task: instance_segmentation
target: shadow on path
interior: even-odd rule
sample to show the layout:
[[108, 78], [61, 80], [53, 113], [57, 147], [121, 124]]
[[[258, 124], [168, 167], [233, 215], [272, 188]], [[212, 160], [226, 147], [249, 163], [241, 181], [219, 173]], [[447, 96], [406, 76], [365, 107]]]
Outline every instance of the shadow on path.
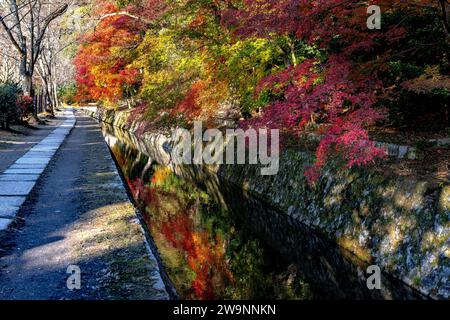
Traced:
[[[16, 300], [69, 299], [166, 299], [165, 287], [158, 277], [158, 267], [150, 258], [144, 242], [144, 237], [136, 220], [134, 209], [129, 200], [98, 126], [94, 121], [86, 117], [77, 117], [78, 123], [54, 157], [20, 212], [18, 220], [0, 240], [0, 299]], [[69, 276], [66, 272], [69, 265], [77, 265], [81, 268], [82, 289], [74, 292], [67, 289], [66, 281]]]

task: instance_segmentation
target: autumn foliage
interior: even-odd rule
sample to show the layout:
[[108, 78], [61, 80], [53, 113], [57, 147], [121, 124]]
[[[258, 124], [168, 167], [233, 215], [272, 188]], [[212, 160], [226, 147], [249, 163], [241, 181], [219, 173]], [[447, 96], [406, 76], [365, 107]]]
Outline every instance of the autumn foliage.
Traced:
[[[312, 182], [318, 179], [323, 168], [331, 158], [339, 158], [346, 167], [365, 165], [384, 157], [386, 153], [371, 142], [367, 129], [383, 121], [392, 123], [392, 114], [406, 112], [398, 106], [403, 88], [418, 82], [431, 64], [437, 73], [434, 79], [446, 77], [450, 70], [448, 58], [448, 37], [442, 25], [440, 8], [434, 0], [377, 0], [369, 1], [332, 0], [322, 1], [293, 0], [194, 0], [177, 2], [160, 0], [141, 0], [122, 5], [101, 1], [94, 14], [102, 18], [95, 30], [85, 36], [76, 58], [78, 91], [79, 100], [97, 100], [109, 105], [131, 102], [147, 121], [165, 126], [184, 125], [195, 119], [208, 120], [224, 109], [238, 109], [245, 120], [239, 124], [243, 127], [264, 127], [281, 129], [297, 138], [305, 133], [314, 132], [322, 137], [316, 151], [316, 162], [308, 170], [307, 178]], [[382, 30], [369, 30], [367, 24], [369, 4], [383, 8]]]
[[[83, 43], [74, 61], [77, 67], [78, 100], [98, 100], [107, 103], [116, 103], [121, 100], [132, 94], [132, 88], [139, 84], [139, 71], [129, 66], [132, 60], [128, 51], [141, 41], [140, 33], [141, 29], [139, 23], [133, 19], [126, 16], [111, 16], [102, 20], [96, 30], [82, 38]], [[107, 14], [108, 10], [113, 12], [117, 10], [116, 6], [109, 5], [103, 8], [102, 14]]]
[[34, 110], [34, 105], [33, 98], [29, 96], [21, 94], [19, 95], [18, 95], [16, 103], [17, 107], [17, 111], [19, 118], [23, 118], [32, 114], [33, 114]]

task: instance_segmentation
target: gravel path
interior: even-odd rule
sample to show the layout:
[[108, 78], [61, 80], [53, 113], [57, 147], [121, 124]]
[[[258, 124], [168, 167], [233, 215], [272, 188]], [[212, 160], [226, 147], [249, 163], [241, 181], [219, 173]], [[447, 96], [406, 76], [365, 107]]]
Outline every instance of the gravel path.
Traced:
[[[159, 269], [155, 259], [149, 250], [137, 218], [134, 207], [130, 202], [111, 156], [105, 144], [98, 125], [92, 119], [77, 114], [77, 125], [56, 154], [41, 177], [32, 193], [19, 213], [19, 217], [9, 230], [0, 237], [0, 299], [30, 299], [34, 300], [49, 299], [53, 300], [70, 299], [167, 299], [167, 294], [159, 274]], [[71, 265], [77, 265], [81, 270], [81, 289], [72, 291], [67, 288], [67, 268]]]

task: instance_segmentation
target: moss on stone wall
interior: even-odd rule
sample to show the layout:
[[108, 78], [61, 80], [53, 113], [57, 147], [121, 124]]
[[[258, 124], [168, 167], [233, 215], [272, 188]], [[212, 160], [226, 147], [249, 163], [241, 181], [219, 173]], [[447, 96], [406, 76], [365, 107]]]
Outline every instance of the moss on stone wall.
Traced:
[[[313, 162], [313, 154], [286, 149], [281, 155], [279, 175], [271, 176], [260, 176], [260, 166], [250, 165], [223, 165], [219, 167], [206, 166], [185, 168], [172, 165], [173, 169], [180, 175], [186, 175], [209, 182], [209, 188], [217, 188], [221, 180], [239, 187], [250, 197], [255, 198], [315, 230], [368, 263], [380, 266], [383, 270], [425, 294], [438, 298], [450, 298], [450, 185], [433, 186], [426, 182], [397, 176], [387, 176], [369, 168], [337, 170], [331, 164], [327, 167], [322, 177], [313, 188], [308, 184], [304, 174], [305, 166]], [[131, 135], [127, 137], [145, 153], [162, 164], [171, 165], [168, 147], [171, 143], [169, 136], [161, 133], [150, 132], [143, 135], [142, 139], [136, 139]], [[133, 132], [139, 127], [139, 123], [129, 121], [129, 114], [124, 112], [104, 111], [91, 111], [91, 115], [106, 123]]]

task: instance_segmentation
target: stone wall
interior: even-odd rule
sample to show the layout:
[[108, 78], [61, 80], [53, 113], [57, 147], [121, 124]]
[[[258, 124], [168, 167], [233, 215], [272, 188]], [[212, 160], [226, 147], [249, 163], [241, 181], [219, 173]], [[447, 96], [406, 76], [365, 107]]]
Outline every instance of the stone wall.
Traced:
[[[313, 161], [313, 155], [295, 150], [284, 150], [281, 157], [279, 174], [274, 176], [260, 176], [260, 167], [248, 165], [228, 165], [203, 167], [192, 170], [173, 165], [170, 160], [170, 151], [171, 141], [167, 133], [153, 133], [145, 133], [140, 139], [129, 137], [145, 153], [161, 164], [170, 165], [180, 175], [194, 175], [210, 184], [208, 188], [213, 189], [222, 181], [232, 184], [242, 190], [248, 197], [252, 197], [286, 215], [327, 238], [368, 264], [375, 264], [381, 267], [384, 272], [402, 281], [422, 293], [434, 298], [450, 299], [450, 184], [443, 184], [436, 186], [424, 181], [419, 181], [404, 177], [387, 176], [368, 169], [336, 170], [330, 165], [316, 187], [309, 187], [304, 176], [305, 166]], [[140, 126], [139, 122], [128, 121], [129, 113], [91, 109], [86, 110], [90, 115], [105, 123], [133, 132]], [[208, 174], [207, 179], [198, 176]]]

